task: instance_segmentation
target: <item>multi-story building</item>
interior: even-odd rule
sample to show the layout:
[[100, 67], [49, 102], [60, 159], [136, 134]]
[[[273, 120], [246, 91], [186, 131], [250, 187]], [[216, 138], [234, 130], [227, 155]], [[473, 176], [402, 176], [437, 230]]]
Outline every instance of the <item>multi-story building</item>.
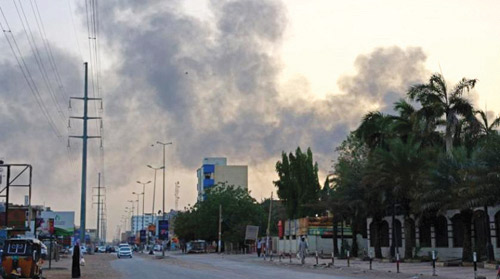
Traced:
[[248, 190], [248, 166], [242, 165], [227, 165], [227, 159], [223, 157], [213, 157], [211, 158], [204, 158], [201, 167], [197, 170], [198, 182], [197, 186], [198, 196], [198, 200], [202, 201], [205, 197], [205, 191], [208, 189], [217, 185], [230, 185]]
[[148, 225], [150, 224], [154, 224], [155, 222], [156, 217], [151, 214], [147, 214], [143, 215], [135, 215], [131, 217], [131, 232], [136, 233], [143, 229], [147, 229]]

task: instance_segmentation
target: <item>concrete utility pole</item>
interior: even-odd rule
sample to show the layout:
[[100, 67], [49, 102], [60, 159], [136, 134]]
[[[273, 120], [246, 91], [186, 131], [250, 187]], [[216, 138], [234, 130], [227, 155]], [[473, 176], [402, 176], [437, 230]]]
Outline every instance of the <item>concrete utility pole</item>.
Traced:
[[100, 188], [101, 190], [100, 183], [101, 173], [99, 173], [98, 176], [98, 188], [97, 186], [98, 191], [98, 195], [97, 210], [97, 236], [98, 242], [100, 239], [99, 229], [100, 227], [100, 213], [101, 215], [100, 208], [100, 198], [101, 200], [100, 193]]
[[87, 164], [87, 140], [94, 138], [102, 138], [99, 136], [88, 136], [87, 131], [87, 121], [90, 119], [103, 119], [100, 117], [88, 117], [88, 101], [94, 101], [98, 100], [102, 102], [102, 98], [88, 98], [88, 64], [86, 61], [84, 64], [85, 71], [84, 80], [84, 97], [70, 97], [70, 102], [69, 104], [71, 109], [71, 100], [83, 100], [84, 106], [84, 113], [83, 117], [79, 117], [71, 116], [70, 119], [78, 119], [83, 120], [83, 136], [68, 136], [71, 138], [77, 138], [82, 139], [82, 167], [81, 190], [81, 201], [80, 224], [80, 243], [84, 244], [85, 240], [86, 210], [86, 186]]
[[270, 228], [271, 221], [272, 207], [273, 196], [273, 192], [271, 192], [270, 204], [269, 207], [268, 222], [266, 232], [266, 255], [270, 254], [269, 253]]
[[221, 232], [222, 216], [222, 205], [219, 205], [219, 216], [218, 237], [218, 252], [220, 255], [221, 251]]
[[178, 180], [175, 184], [175, 195], [174, 193], [175, 201], [175, 205], [174, 209], [177, 211], [178, 210], [179, 194], [180, 183]]

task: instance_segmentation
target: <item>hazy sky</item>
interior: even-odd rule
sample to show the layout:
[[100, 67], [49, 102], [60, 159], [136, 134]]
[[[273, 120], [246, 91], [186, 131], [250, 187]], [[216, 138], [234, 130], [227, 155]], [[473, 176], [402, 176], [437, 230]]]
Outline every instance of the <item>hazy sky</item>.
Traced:
[[[181, 182], [179, 208], [196, 202], [196, 169], [206, 156], [227, 156], [229, 164], [249, 164], [249, 188], [256, 199], [268, 197], [273, 190], [274, 166], [282, 150], [289, 152], [298, 147], [311, 147], [321, 169], [321, 182], [329, 170], [336, 146], [356, 126], [364, 113], [377, 109], [389, 111], [394, 101], [402, 97], [409, 85], [423, 81], [433, 72], [442, 72], [450, 84], [464, 77], [480, 79], [471, 97], [478, 107], [498, 113], [500, 85], [496, 80], [500, 72], [500, 4], [496, 1], [340, 1], [265, 0], [261, 1], [180, 0], [114, 1], [99, 1], [99, 43], [102, 67], [100, 85], [104, 106], [105, 183], [107, 187], [108, 238], [112, 237], [133, 191], [141, 190], [136, 180], [153, 180], [153, 173], [146, 164], [161, 165], [161, 149], [150, 145], [158, 140], [174, 142], [167, 149], [167, 209], [174, 206], [174, 181]], [[29, 89], [4, 36], [0, 41], [0, 157], [9, 162], [34, 164], [34, 203], [44, 203], [57, 210], [74, 210], [79, 214], [81, 143], [71, 140], [71, 150], [67, 150], [67, 116], [82, 113], [76, 104], [71, 112], [67, 111], [67, 96], [81, 96], [83, 88], [83, 61], [89, 61], [89, 56], [85, 1], [58, 1], [36, 0], [65, 90], [55, 92], [55, 100], [65, 110], [59, 114], [44, 83], [13, 2], [1, 0], [0, 4], [46, 106], [63, 136], [59, 139], [54, 135]], [[100, 168], [99, 141], [90, 141], [88, 227], [95, 227], [95, 210], [90, 201]], [[30, 1], [21, 1], [51, 80], [56, 85], [31, 8]], [[156, 210], [161, 209], [161, 175], [158, 175]], [[148, 186], [146, 193], [146, 213], [151, 211], [152, 187]], [[81, 133], [80, 123], [76, 120], [71, 123], [70, 135]], [[91, 124], [91, 133], [98, 133], [98, 126]], [[5, 19], [0, 16], [0, 21], [6, 29]], [[23, 194], [17, 193], [19, 202]]]

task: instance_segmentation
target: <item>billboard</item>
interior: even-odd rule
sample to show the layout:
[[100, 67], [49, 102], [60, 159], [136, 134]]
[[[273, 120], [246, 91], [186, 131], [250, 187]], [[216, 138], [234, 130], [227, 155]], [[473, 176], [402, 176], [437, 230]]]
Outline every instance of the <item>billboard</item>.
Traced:
[[54, 233], [57, 236], [70, 236], [74, 234], [74, 220], [75, 212], [64, 212], [46, 211], [42, 211], [41, 214], [41, 221], [40, 227], [43, 233], [49, 233], [50, 226], [49, 219], [54, 219], [53, 223]]
[[158, 235], [160, 240], [168, 240], [168, 236], [169, 224], [168, 220], [159, 220], [158, 223], [158, 228], [159, 232]]
[[256, 226], [248, 225], [246, 227], [245, 236], [245, 240], [251, 240], [256, 241], [258, 237], [259, 227], [260, 226]]

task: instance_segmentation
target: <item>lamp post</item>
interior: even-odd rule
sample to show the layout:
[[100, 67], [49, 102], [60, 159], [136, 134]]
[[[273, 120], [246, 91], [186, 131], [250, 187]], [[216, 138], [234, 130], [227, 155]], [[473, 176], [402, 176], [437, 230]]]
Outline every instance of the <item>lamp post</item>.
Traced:
[[137, 183], [142, 185], [143, 187], [143, 193], [142, 191], [143, 198], [142, 215], [142, 228], [143, 230], [145, 226], [144, 213], [145, 197], [145, 185], [151, 183], [151, 181], [145, 182], [145, 183], [138, 181], [137, 182]]
[[146, 166], [154, 170], [154, 183], [153, 194], [152, 209], [152, 213], [153, 217], [155, 214], [155, 198], [156, 180], [156, 174], [158, 170], [163, 169], [164, 169], [164, 166], [160, 167], [154, 167], [150, 165], [148, 165]]
[[132, 227], [132, 221], [135, 207], [134, 206], [134, 202], [136, 201], [132, 200], [128, 200], [128, 203], [129, 201], [132, 205], [131, 208], [128, 209], [131, 209], [130, 214], [131, 219], [132, 217], [131, 222], [131, 232], [132, 230], [135, 234], [135, 228]]
[[[162, 206], [162, 220], [165, 220], [165, 172], [166, 168], [165, 159], [165, 149], [166, 145], [170, 145], [173, 143], [171, 142], [164, 143], [162, 142], [158, 141], [155, 143], [160, 144], [163, 146], [163, 196], [162, 201], [163, 199]], [[165, 254], [164, 249], [165, 251], [165, 242], [163, 239], [162, 252], [162, 256], [163, 258]]]
[[[135, 201], [137, 202], [137, 219], [140, 215], [139, 214], [139, 196], [143, 193], [139, 193], [133, 192], [132, 194], [137, 196]], [[139, 226], [140, 225], [137, 225], [137, 229]], [[138, 221], [137, 222], [138, 224]]]
[[172, 142], [162, 143], [164, 142], [157, 141], [156, 144], [159, 144], [163, 146], [163, 190], [162, 215], [162, 220], [166, 219], [165, 218], [165, 173], [166, 169], [165, 158], [165, 147], [168, 145], [172, 145]]

